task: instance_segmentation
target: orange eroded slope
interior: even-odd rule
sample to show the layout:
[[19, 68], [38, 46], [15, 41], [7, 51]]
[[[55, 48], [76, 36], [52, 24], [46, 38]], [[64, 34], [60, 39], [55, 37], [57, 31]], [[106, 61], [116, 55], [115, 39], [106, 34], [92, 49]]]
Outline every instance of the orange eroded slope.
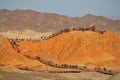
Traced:
[[19, 48], [21, 53], [19, 54], [26, 54], [31, 56], [32, 57], [39, 56], [46, 60], [50, 60], [57, 63], [77, 64], [94, 64], [99, 66], [103, 66], [113, 68], [118, 68], [119, 70], [120, 64], [120, 59], [119, 61], [120, 55], [120, 39], [118, 36], [111, 32], [105, 32], [103, 35], [97, 32], [87, 31], [81, 32], [83, 31], [74, 31], [70, 32], [64, 33], [49, 39], [48, 40], [32, 42], [33, 41], [28, 41], [18, 42], [17, 44]]
[[31, 60], [25, 57], [19, 53], [16, 52], [13, 48], [8, 39], [4, 38], [0, 38], [0, 65], [12, 65], [16, 66], [20, 65], [29, 66], [35, 66], [40, 65], [38, 66], [42, 65], [43, 65], [43, 64], [37, 61], [33, 60]]

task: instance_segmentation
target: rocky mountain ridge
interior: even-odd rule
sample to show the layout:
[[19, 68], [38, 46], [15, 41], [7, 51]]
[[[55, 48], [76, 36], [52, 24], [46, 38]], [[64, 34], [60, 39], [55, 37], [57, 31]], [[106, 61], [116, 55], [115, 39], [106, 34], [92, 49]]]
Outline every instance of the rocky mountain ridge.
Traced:
[[27, 29], [36, 31], [45, 32], [49, 32], [51, 31], [56, 32], [54, 31], [59, 30], [66, 27], [70, 28], [73, 27], [89, 27], [91, 25], [95, 25], [98, 30], [108, 30], [116, 32], [118, 35], [120, 31], [120, 20], [111, 20], [107, 18], [100, 16], [96, 16], [89, 14], [83, 17], [69, 17], [61, 15], [60, 15], [53, 13], [43, 13], [31, 10], [19, 10], [19, 9], [11, 11], [6, 9], [2, 9], [4, 10], [0, 10], [0, 31], [6, 31], [19, 30], [19, 31]]

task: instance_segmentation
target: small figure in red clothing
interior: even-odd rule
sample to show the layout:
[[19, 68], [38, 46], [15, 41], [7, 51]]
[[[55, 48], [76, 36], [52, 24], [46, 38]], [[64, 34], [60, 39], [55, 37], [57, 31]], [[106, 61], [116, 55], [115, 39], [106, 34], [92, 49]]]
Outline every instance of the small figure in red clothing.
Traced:
[[95, 26], [94, 25], [90, 27], [91, 32], [92, 31], [95, 31]]
[[20, 53], [20, 50], [17, 50], [18, 53]]
[[101, 72], [101, 68], [100, 67], [96, 67], [93, 69], [97, 72]]

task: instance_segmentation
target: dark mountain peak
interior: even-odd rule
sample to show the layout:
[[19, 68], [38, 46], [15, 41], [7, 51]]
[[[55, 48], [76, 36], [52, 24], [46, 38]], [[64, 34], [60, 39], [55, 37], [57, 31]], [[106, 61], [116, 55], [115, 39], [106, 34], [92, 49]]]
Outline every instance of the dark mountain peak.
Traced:
[[27, 15], [32, 14], [36, 15], [34, 14], [39, 14], [41, 13], [30, 9], [26, 10], [17, 9], [12, 11], [15, 13], [16, 13], [20, 14], [23, 13]]
[[1, 9], [0, 11], [9, 11], [11, 10], [5, 9]]
[[10, 12], [10, 10], [6, 9], [2, 9], [1, 8], [0, 13], [4, 13], [2, 14]]
[[86, 18], [97, 17], [97, 16], [90, 14], [88, 14], [83, 17]]

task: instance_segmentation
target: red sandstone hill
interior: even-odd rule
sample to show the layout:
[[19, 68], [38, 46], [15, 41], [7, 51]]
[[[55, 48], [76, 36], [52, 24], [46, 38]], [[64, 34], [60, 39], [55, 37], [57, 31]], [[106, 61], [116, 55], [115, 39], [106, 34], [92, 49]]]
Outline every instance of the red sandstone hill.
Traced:
[[33, 60], [31, 60], [22, 55], [18, 53], [17, 53], [8, 40], [9, 39], [4, 38], [0, 38], [0, 66], [4, 66], [9, 65], [18, 66], [22, 65], [20, 66], [30, 66], [28, 67], [33, 66], [39, 66], [43, 65], [43, 64], [37, 61]]
[[[97, 33], [99, 32], [85, 31], [73, 31], [65, 33], [64, 33], [54, 37], [47, 40], [39, 41], [25, 41], [17, 42], [17, 45], [20, 51], [20, 53], [19, 53], [16, 51], [15, 50], [7, 39], [3, 38], [0, 39], [0, 65], [13, 65], [17, 66], [21, 65], [30, 66], [38, 66], [44, 65], [36, 60], [32, 60], [31, 58], [36, 58], [34, 57], [39, 56], [43, 59], [47, 61], [51, 61], [55, 63], [68, 64], [91, 64], [104, 67], [109, 68], [116, 70], [120, 70], [119, 68], [120, 66], [120, 38], [117, 36], [112, 32], [106, 32], [103, 34]], [[25, 57], [24, 55], [28, 55], [30, 58]]]
[[107, 18], [101, 16], [97, 16], [91, 15], [89, 14], [85, 16], [80, 18], [81, 17], [78, 17], [74, 18], [65, 16], [52, 13], [44, 13], [38, 12], [31, 10], [19, 10], [19, 9], [12, 11], [4, 9], [2, 10], [0, 10], [0, 31], [18, 30], [22, 30], [29, 29], [37, 31], [42, 31], [46, 32], [51, 31], [55, 31], [65, 27], [89, 27], [90, 25], [94, 25], [98, 28], [97, 29], [101, 30], [105, 29], [103, 30], [108, 30], [113, 31], [119, 34], [120, 30], [120, 21], [118, 20], [111, 20]]

